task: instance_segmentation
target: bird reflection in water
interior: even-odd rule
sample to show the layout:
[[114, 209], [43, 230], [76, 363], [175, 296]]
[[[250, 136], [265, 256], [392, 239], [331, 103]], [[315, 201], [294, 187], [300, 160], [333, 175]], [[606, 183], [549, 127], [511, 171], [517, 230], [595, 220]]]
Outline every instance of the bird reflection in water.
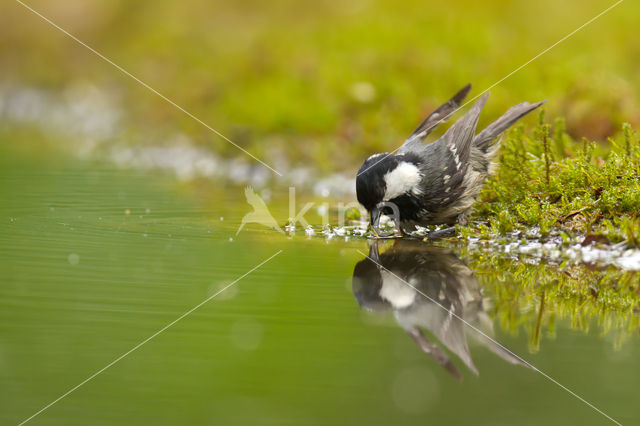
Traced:
[[426, 330], [447, 349], [458, 357], [473, 373], [478, 374], [468, 347], [466, 332], [497, 355], [509, 362], [526, 366], [519, 358], [469, 326], [465, 326], [465, 322], [489, 336], [493, 336], [492, 322], [487, 312], [487, 304], [472, 270], [453, 253], [445, 249], [410, 240], [397, 240], [392, 247], [380, 254], [377, 241], [370, 247], [369, 256], [356, 264], [353, 275], [352, 287], [355, 298], [361, 307], [376, 312], [392, 311], [398, 324], [408, 333], [421, 350], [442, 366], [454, 377], [461, 379], [460, 373], [445, 350], [430, 340], [422, 331]]

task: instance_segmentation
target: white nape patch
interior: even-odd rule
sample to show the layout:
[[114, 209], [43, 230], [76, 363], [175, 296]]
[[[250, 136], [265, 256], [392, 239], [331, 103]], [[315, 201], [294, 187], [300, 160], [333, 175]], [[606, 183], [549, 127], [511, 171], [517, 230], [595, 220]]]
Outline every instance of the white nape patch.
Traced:
[[381, 298], [388, 301], [395, 309], [401, 309], [410, 306], [414, 301], [417, 293], [405, 282], [390, 272], [385, 270], [381, 270], [382, 286], [379, 292]]
[[420, 183], [422, 176], [418, 168], [413, 164], [404, 161], [399, 163], [397, 167], [384, 175], [384, 179], [386, 186], [386, 190], [382, 201], [387, 201], [397, 197], [410, 191], [416, 194], [421, 192], [417, 185]]
[[368, 157], [366, 161], [367, 161], [380, 157], [388, 155], [387, 153], [377, 153], [375, 154], [374, 154], [369, 157]]

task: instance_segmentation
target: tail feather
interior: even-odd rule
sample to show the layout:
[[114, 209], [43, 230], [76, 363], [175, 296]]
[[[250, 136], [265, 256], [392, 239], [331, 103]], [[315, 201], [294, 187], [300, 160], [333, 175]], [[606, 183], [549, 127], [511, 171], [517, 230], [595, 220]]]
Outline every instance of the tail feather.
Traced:
[[497, 137], [511, 126], [517, 121], [546, 102], [546, 100], [532, 104], [525, 102], [514, 106], [507, 110], [506, 113], [475, 136], [473, 141], [473, 145], [484, 151], [487, 151]]
[[495, 342], [484, 337], [480, 337], [479, 340], [492, 352], [509, 363], [517, 365], [521, 365], [528, 368], [535, 369], [532, 365], [503, 346]]

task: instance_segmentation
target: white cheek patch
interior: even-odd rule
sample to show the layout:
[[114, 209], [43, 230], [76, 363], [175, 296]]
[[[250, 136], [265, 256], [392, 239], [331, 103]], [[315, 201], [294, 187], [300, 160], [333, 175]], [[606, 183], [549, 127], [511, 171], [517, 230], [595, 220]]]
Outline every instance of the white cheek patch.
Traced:
[[397, 167], [384, 175], [384, 180], [386, 185], [386, 189], [383, 201], [387, 201], [411, 191], [415, 194], [419, 194], [420, 192], [418, 185], [420, 183], [422, 176], [418, 168], [413, 164], [406, 162], [400, 162]]
[[396, 309], [401, 309], [410, 306], [414, 301], [417, 293], [406, 283], [393, 274], [385, 270], [381, 270], [382, 282], [382, 286], [379, 292], [380, 297], [388, 302]]

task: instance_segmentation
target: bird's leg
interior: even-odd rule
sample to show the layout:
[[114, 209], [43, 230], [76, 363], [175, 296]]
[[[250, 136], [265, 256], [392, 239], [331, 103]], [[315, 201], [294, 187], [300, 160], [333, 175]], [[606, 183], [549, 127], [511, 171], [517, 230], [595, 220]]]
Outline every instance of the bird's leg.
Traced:
[[373, 236], [376, 239], [392, 239], [396, 238], [396, 235], [394, 235], [384, 236], [379, 234], [378, 231], [374, 225], [370, 224], [369, 226], [370, 226]]
[[468, 224], [468, 218], [466, 213], [461, 213], [457, 218], [457, 222], [462, 226], [467, 226]]

